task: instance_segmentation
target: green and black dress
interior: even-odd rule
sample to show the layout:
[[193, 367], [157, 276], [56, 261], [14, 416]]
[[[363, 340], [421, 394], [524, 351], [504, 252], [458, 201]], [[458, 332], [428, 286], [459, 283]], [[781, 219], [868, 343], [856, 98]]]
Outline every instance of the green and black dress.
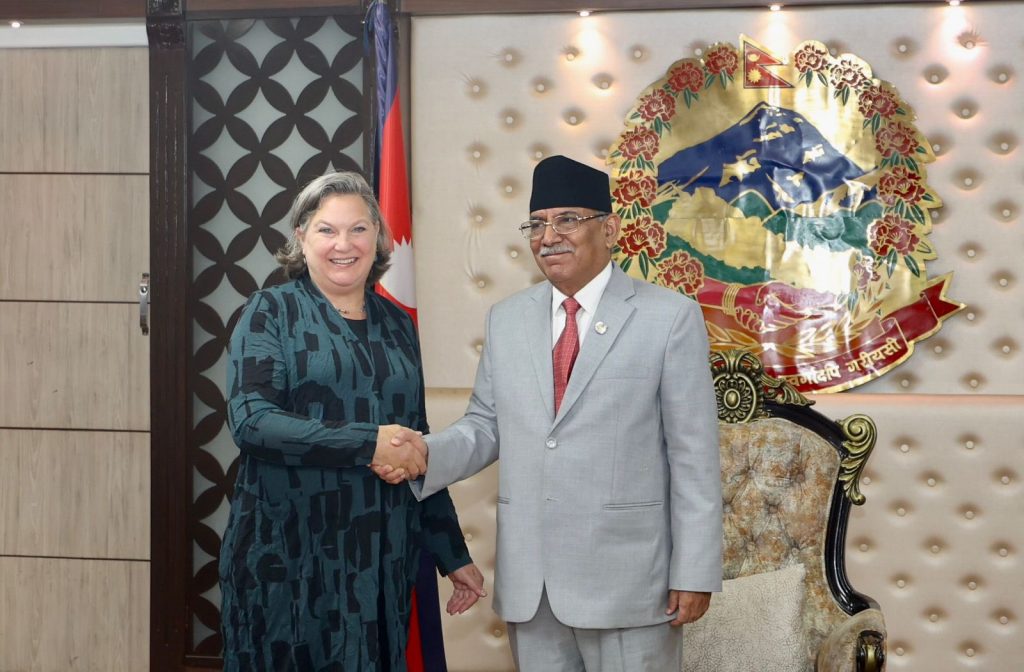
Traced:
[[228, 423], [242, 454], [219, 564], [226, 671], [404, 672], [411, 592], [417, 571], [420, 545], [432, 553], [443, 575], [471, 562], [450, 497], [445, 491], [417, 503], [407, 485], [388, 486], [367, 468], [374, 453], [379, 425], [398, 424], [427, 432], [419, 344], [411, 320], [399, 307], [373, 293], [365, 294], [367, 318], [363, 325], [348, 324], [305, 274], [290, 283], [257, 292], [247, 301], [231, 339], [228, 369]]

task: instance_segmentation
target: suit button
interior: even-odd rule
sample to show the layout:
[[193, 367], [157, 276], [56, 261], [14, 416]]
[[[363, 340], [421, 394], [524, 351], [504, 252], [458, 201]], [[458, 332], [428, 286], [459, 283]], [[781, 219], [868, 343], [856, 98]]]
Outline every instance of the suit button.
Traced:
[[550, 449], [553, 449], [557, 447], [557, 443], [556, 439], [552, 438], [548, 438], [546, 442], [546, 447]]

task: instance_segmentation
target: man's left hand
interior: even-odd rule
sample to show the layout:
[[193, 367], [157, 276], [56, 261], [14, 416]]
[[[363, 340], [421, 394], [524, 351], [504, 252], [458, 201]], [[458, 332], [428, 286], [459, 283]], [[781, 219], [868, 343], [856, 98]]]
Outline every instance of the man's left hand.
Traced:
[[675, 614], [675, 618], [671, 622], [671, 626], [678, 626], [695, 621], [702, 617], [709, 607], [711, 592], [695, 592], [670, 590], [666, 615]]

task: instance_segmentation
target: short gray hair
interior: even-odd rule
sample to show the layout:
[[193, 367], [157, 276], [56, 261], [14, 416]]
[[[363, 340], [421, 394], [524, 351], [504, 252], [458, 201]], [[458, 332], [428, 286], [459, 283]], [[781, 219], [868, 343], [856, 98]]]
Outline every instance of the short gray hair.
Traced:
[[376, 256], [367, 280], [368, 285], [376, 284], [390, 267], [392, 240], [390, 232], [384, 221], [379, 205], [368, 183], [358, 172], [341, 171], [324, 174], [307, 184], [293, 201], [288, 218], [291, 235], [287, 243], [274, 255], [289, 279], [296, 278], [306, 271], [307, 266], [297, 234], [305, 231], [312, 216], [328, 197], [339, 195], [358, 195], [366, 204], [373, 222], [377, 227]]

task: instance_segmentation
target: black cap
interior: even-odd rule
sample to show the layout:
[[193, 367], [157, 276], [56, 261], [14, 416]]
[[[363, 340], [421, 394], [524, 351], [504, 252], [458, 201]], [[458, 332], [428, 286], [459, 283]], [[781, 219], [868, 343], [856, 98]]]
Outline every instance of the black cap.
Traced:
[[559, 207], [580, 207], [606, 213], [612, 212], [609, 177], [606, 173], [563, 156], [555, 155], [544, 159], [534, 168], [530, 212]]

